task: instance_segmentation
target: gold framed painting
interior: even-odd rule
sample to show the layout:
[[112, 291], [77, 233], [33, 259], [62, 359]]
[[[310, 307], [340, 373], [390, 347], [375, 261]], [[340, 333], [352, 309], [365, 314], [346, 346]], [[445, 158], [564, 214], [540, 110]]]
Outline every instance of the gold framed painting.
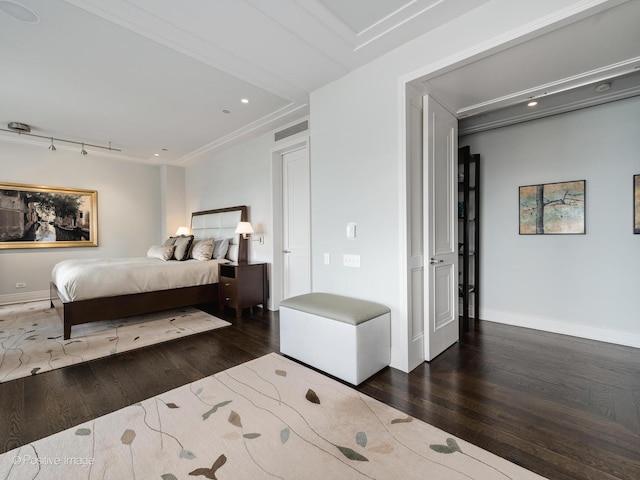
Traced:
[[89, 190], [6, 183], [0, 183], [0, 249], [44, 248], [63, 247], [98, 247], [97, 191]]
[[634, 234], [640, 234], [640, 174], [638, 174], [633, 176], [634, 186]]
[[585, 234], [585, 180], [531, 185], [519, 187], [519, 233], [523, 235], [576, 234]]

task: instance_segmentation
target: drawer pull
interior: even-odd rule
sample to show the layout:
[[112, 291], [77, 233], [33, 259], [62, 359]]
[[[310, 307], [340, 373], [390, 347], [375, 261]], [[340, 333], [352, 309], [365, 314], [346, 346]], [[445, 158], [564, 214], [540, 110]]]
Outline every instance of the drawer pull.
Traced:
[[230, 299], [230, 297], [226, 297], [225, 300], [225, 301], [229, 301]]
[[230, 286], [230, 283], [225, 283], [225, 286]]

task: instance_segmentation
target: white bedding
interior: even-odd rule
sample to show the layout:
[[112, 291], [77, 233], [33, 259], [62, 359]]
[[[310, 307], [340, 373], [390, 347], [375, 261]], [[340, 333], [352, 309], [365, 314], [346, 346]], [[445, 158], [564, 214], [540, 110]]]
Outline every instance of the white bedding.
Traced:
[[143, 257], [106, 259], [75, 259], [62, 261], [55, 265], [52, 271], [52, 281], [67, 301], [72, 301], [111, 296], [138, 293], [209, 284], [218, 282], [218, 264], [230, 262], [225, 259], [202, 261], [195, 260], [177, 261], [164, 261], [159, 259]]

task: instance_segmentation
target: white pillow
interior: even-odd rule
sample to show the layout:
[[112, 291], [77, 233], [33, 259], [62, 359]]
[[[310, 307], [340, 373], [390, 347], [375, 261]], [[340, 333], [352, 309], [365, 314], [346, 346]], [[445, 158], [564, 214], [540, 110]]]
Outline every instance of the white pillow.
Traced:
[[191, 258], [202, 261], [206, 261], [211, 259], [213, 254], [214, 246], [214, 238], [204, 240], [198, 240], [194, 241], [190, 255], [190, 259]]
[[175, 249], [175, 245], [159, 245], [155, 246], [151, 246], [147, 253], [147, 257], [160, 259], [164, 261], [171, 260], [173, 257]]
[[214, 248], [212, 256], [215, 259], [224, 259], [226, 255], [229, 248], [229, 238], [224, 238], [226, 239], [216, 240], [214, 244]]

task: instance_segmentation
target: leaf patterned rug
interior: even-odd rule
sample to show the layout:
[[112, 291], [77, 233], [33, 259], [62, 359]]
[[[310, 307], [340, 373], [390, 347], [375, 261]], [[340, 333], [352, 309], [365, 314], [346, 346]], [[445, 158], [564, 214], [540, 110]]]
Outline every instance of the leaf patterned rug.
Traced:
[[360, 393], [349, 387], [279, 355], [273, 353], [133, 405], [6, 453], [0, 456], [0, 479], [156, 479], [171, 480], [193, 478], [222, 479], [324, 479], [538, 479], [542, 477]]
[[74, 326], [69, 340], [63, 340], [62, 322], [48, 301], [17, 304], [0, 306], [0, 383], [15, 379], [146, 346], [229, 325], [230, 323], [195, 308], [190, 307], [108, 321], [103, 321]]

